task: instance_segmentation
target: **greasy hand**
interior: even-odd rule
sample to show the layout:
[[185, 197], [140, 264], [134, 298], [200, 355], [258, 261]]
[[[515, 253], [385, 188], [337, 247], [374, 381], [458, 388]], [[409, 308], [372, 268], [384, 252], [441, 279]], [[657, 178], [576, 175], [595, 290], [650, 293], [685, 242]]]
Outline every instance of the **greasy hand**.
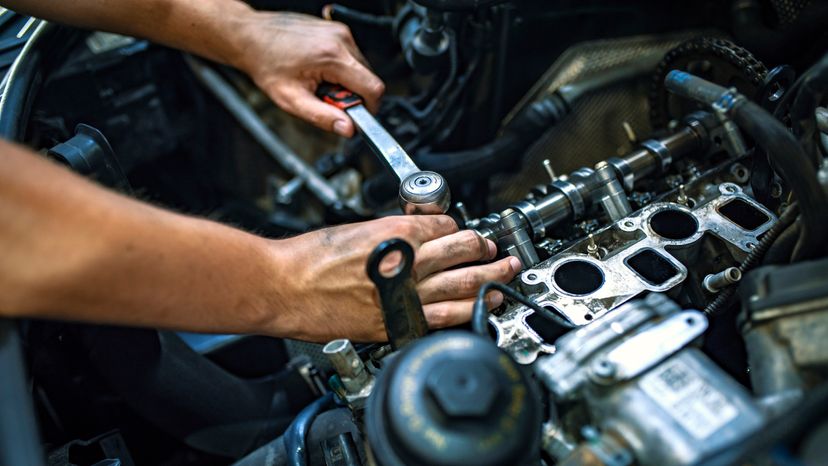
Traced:
[[[497, 254], [495, 244], [468, 230], [459, 232], [454, 221], [447, 215], [393, 217], [321, 230], [287, 240], [277, 241], [274, 245], [289, 254], [288, 263], [297, 265], [288, 273], [290, 282], [284, 289], [293, 291], [284, 299], [290, 299], [290, 317], [281, 323], [289, 329], [290, 337], [322, 342], [345, 337], [358, 341], [386, 341], [387, 337], [379, 308], [378, 292], [366, 273], [367, 257], [377, 245], [386, 239], [401, 238], [411, 244], [415, 252], [415, 263], [412, 271], [429, 326], [435, 328], [457, 325], [469, 320], [474, 299], [481, 285], [489, 281], [508, 282], [521, 269], [520, 260], [510, 257], [488, 264], [446, 270], [465, 263], [490, 260]], [[489, 308], [497, 307], [504, 298], [498, 291], [487, 295]]]
[[384, 90], [384, 83], [369, 70], [367, 62], [357, 47], [348, 27], [342, 23], [327, 21], [303, 14], [285, 13], [255, 12], [246, 23], [241, 34], [243, 38], [244, 52], [232, 61], [234, 65], [248, 73], [260, 88], [283, 110], [304, 119], [325, 130], [332, 131], [342, 136], [351, 137], [354, 133], [354, 124], [343, 111], [322, 102], [315, 94], [318, 84], [323, 81], [339, 84], [362, 96], [369, 110], [375, 111]]

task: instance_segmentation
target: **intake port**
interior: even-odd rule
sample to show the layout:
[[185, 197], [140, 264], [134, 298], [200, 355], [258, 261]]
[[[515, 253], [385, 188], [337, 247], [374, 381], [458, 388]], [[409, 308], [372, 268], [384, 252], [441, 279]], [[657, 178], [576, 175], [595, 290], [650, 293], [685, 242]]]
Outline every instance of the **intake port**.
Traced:
[[654, 233], [666, 239], [673, 240], [683, 240], [692, 237], [698, 230], [698, 223], [693, 216], [683, 211], [675, 209], [666, 209], [655, 213], [649, 220], [650, 227]]
[[771, 219], [763, 212], [741, 199], [736, 198], [719, 207], [718, 212], [723, 216], [741, 228], [747, 231], [754, 231]]
[[591, 262], [582, 260], [573, 260], [561, 264], [554, 273], [554, 280], [560, 290], [573, 295], [587, 295], [599, 289], [604, 284], [604, 275], [600, 268]]
[[654, 286], [660, 286], [679, 274], [679, 271], [673, 264], [660, 254], [651, 249], [644, 249], [639, 252], [629, 257], [625, 260], [625, 264], [648, 283]]
[[[525, 323], [542, 339], [546, 342], [551, 343], [555, 342], [558, 338], [569, 332], [571, 328], [562, 325], [550, 316], [538, 312], [534, 312], [525, 317]], [[562, 315], [564, 314], [549, 304], [543, 308], [551, 314]], [[563, 319], [563, 317], [558, 318]]]

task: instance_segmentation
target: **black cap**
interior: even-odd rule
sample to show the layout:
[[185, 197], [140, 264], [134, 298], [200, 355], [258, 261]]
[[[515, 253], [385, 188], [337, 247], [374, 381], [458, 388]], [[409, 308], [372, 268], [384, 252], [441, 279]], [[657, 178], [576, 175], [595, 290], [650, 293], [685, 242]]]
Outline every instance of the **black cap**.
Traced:
[[416, 464], [445, 465], [515, 465], [537, 456], [542, 422], [538, 396], [521, 368], [491, 341], [470, 332], [446, 331], [418, 340], [402, 351], [382, 373], [366, 407], [366, 427], [369, 440], [377, 461], [384, 466]]

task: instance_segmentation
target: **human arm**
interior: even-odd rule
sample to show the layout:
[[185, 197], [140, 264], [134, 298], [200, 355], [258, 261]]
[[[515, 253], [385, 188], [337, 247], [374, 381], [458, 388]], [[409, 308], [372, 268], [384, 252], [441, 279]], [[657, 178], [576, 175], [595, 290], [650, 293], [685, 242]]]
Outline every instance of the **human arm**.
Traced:
[[375, 110], [384, 91], [383, 82], [370, 71], [347, 26], [301, 14], [278, 12], [261, 12], [238, 0], [1, 0], [2, 4], [11, 9], [65, 24], [145, 38], [158, 43], [184, 50], [239, 69], [248, 74], [267, 95], [283, 109], [322, 128], [349, 137], [354, 133], [353, 123], [343, 111], [325, 104], [313, 95], [321, 80], [338, 83], [363, 96], [369, 109]]
[[[439, 327], [468, 321], [476, 288], [488, 280], [508, 281], [520, 267], [512, 258], [481, 266], [443, 271], [460, 263], [493, 258], [495, 245], [468, 232], [458, 232], [455, 223], [446, 216], [391, 217], [365, 223], [325, 229], [285, 240], [269, 240], [213, 222], [169, 212], [106, 190], [21, 147], [0, 141], [0, 316], [55, 319], [209, 332], [253, 333], [321, 341], [342, 336], [365, 342], [385, 339], [375, 291], [364, 270], [368, 254], [380, 241], [399, 236], [415, 246], [418, 289], [430, 326]], [[492, 295], [492, 306], [503, 297]]]

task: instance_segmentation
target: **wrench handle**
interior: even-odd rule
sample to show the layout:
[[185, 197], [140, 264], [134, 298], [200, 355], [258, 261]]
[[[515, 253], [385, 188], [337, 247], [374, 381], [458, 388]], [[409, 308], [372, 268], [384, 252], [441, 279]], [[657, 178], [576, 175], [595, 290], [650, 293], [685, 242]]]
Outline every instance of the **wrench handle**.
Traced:
[[[368, 259], [367, 266], [367, 273], [378, 289], [382, 313], [385, 326], [392, 347], [397, 350], [410, 342], [425, 335], [428, 331], [428, 327], [414, 281], [411, 273], [414, 261], [414, 250], [406, 241], [396, 238], [381, 242], [372, 252]], [[401, 262], [395, 270], [384, 274], [380, 268], [383, 260], [394, 252], [399, 252], [401, 256]]]
[[363, 99], [358, 95], [340, 85], [327, 82], [322, 82], [317, 88], [316, 95], [325, 102], [344, 111], [358, 105], [363, 105]]

